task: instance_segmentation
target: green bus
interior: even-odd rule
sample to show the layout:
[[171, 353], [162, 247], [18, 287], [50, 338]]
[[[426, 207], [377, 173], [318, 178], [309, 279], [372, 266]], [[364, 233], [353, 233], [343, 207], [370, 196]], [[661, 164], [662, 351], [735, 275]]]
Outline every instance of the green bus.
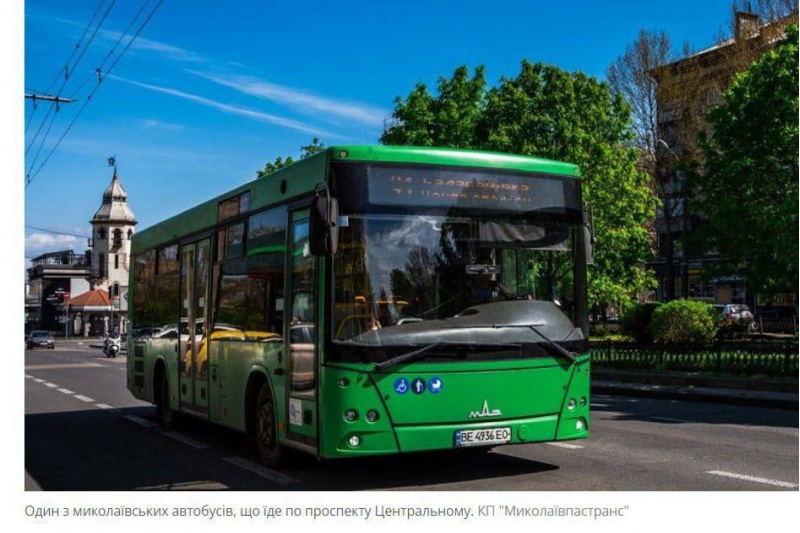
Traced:
[[[589, 371], [586, 272], [592, 253], [591, 227], [582, 204], [580, 172], [576, 165], [538, 158], [487, 152], [424, 147], [334, 146], [197, 206], [133, 235], [130, 278], [127, 386], [135, 397], [155, 404], [161, 423], [170, 428], [181, 415], [198, 417], [255, 436], [262, 462], [276, 468], [287, 447], [326, 459], [447, 449], [487, 450], [495, 446], [586, 438], [589, 433]], [[136, 335], [145, 328], [153, 335]]]

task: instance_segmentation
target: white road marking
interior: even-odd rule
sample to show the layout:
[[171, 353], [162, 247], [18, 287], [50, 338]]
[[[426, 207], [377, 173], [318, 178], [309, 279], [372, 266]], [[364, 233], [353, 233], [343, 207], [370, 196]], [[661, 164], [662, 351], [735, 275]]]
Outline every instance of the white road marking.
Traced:
[[705, 473], [726, 477], [765, 484], [787, 488], [797, 488], [799, 484], [780, 481], [757, 477], [745, 475], [722, 471], [709, 471]]
[[46, 380], [39, 378], [34, 378], [34, 381], [38, 383], [44, 383]]
[[581, 449], [584, 447], [583, 446], [571, 444], [563, 442], [547, 442], [548, 445], [560, 447], [570, 449]]
[[225, 461], [280, 484], [286, 484], [300, 482], [298, 480], [286, 475], [238, 457], [230, 457], [228, 458], [224, 458]]
[[75, 395], [74, 397], [82, 401], [89, 403], [96, 401], [94, 400], [93, 399], [83, 395]]
[[125, 416], [125, 418], [137, 424], [147, 428], [153, 428], [158, 426], [158, 425], [150, 421], [134, 415]]
[[31, 375], [25, 375], [25, 377], [29, 379], [33, 379], [33, 376]]
[[100, 403], [96, 403], [95, 406], [101, 409], [115, 412], [119, 410], [117, 409], [112, 406], [106, 404]]
[[59, 387], [58, 385], [53, 383], [47, 382], [45, 382], [44, 385], [50, 388], [55, 388]]
[[74, 392], [68, 389], [64, 388], [60, 388], [56, 391], [69, 395], [75, 394]]
[[[797, 436], [798, 434], [797, 430], [793, 428], [783, 428], [760, 426], [751, 426], [740, 424], [717, 423], [714, 427], [722, 427], [752, 431], [767, 432], [785, 435]], [[694, 424], [706, 424], [711, 423], [695, 420], [684, 419], [676, 418], [651, 416], [650, 420], [670, 422]]]
[[206, 449], [210, 447], [210, 445], [204, 443], [191, 438], [182, 434], [175, 432], [165, 432], [164, 435], [175, 440], [190, 446], [197, 449]]

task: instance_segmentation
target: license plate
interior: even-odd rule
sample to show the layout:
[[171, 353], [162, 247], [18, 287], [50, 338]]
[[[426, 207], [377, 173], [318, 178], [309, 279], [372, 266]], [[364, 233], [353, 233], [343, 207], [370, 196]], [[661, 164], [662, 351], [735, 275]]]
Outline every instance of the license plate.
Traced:
[[473, 446], [478, 446], [507, 443], [511, 441], [511, 427], [504, 427], [502, 428], [481, 429], [467, 430], [460, 430], [455, 432], [454, 437], [455, 447]]

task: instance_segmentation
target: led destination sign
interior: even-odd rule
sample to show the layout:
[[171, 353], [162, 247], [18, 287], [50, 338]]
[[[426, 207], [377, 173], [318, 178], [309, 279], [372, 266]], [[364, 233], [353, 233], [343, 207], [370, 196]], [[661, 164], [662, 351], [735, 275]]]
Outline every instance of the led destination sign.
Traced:
[[579, 204], [577, 182], [571, 179], [562, 179], [544, 175], [532, 175], [528, 176], [470, 169], [459, 170], [436, 168], [392, 168], [375, 166], [368, 170], [368, 196], [370, 204], [387, 206], [392, 205], [424, 207], [453, 206], [468, 209], [494, 209], [516, 211], [527, 211], [550, 208], [565, 208], [577, 209]]

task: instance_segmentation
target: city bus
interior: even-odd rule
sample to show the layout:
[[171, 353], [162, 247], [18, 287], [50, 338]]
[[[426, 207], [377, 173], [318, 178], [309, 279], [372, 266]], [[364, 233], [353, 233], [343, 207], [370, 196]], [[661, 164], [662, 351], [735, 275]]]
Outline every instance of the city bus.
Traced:
[[152, 403], [162, 424], [170, 428], [183, 416], [197, 417], [253, 436], [264, 465], [277, 468], [289, 448], [327, 459], [451, 449], [480, 452], [502, 445], [581, 439], [589, 436], [589, 365], [586, 284], [593, 243], [591, 222], [583, 207], [579, 167], [568, 163], [509, 154], [428, 147], [334, 146], [194, 207], [133, 235], [128, 299], [131, 328], [161, 328], [162, 335], [128, 338], [127, 387], [136, 398]]

